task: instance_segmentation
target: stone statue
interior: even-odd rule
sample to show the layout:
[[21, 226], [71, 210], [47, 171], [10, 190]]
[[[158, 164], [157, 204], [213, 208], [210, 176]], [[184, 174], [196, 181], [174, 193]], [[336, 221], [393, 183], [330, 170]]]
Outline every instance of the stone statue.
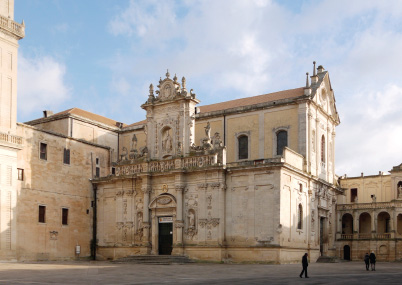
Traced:
[[137, 148], [137, 138], [135, 134], [134, 133], [132, 139], [131, 152], [136, 152]]
[[170, 152], [172, 151], [172, 137], [170, 135], [169, 129], [166, 133], [166, 135], [163, 141], [162, 142], [162, 150], [169, 153]]
[[399, 185], [398, 190], [398, 198], [402, 198], [402, 185]]
[[195, 213], [194, 215], [193, 211], [190, 210], [188, 214], [189, 224], [189, 228], [194, 228], [195, 226]]
[[210, 135], [211, 129], [210, 124], [211, 123], [207, 122], [207, 126], [205, 128], [205, 133], [207, 138], [210, 139], [211, 138]]

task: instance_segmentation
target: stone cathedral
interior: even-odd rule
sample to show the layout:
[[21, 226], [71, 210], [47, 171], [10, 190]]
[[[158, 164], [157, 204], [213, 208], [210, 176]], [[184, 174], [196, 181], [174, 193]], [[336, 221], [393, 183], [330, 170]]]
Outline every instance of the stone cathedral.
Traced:
[[79, 258], [116, 259], [134, 255], [168, 255], [187, 256], [193, 259], [229, 262], [263, 262], [284, 263], [299, 262], [302, 255], [308, 251], [311, 261], [324, 257], [361, 260], [366, 251], [376, 251], [378, 260], [397, 260], [402, 258], [402, 165], [393, 167], [389, 174], [381, 172], [377, 175], [351, 177], [335, 175], [335, 149], [336, 127], [340, 122], [328, 71], [314, 63], [312, 75], [298, 88], [255, 96], [207, 105], [200, 104], [204, 94], [197, 95], [186, 85], [186, 80], [168, 72], [155, 85], [151, 84], [141, 106], [146, 112], [145, 120], [131, 124], [126, 124], [77, 108], [73, 108], [56, 113], [46, 109], [40, 118], [24, 123], [17, 123], [17, 63], [18, 43], [25, 35], [25, 24], [14, 22], [14, 0], [0, 0], [0, 260], [61, 260]]

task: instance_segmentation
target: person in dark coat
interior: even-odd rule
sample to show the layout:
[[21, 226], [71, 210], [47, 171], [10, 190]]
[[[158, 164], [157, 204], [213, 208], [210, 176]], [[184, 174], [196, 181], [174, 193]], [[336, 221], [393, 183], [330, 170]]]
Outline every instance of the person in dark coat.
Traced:
[[302, 278], [303, 273], [305, 273], [305, 278], [310, 278], [307, 275], [308, 259], [307, 260], [308, 255], [306, 252], [302, 258], [302, 263], [303, 269], [299, 276], [301, 277], [299, 278]]
[[373, 250], [371, 254], [370, 252], [369, 261], [370, 259], [371, 269], [372, 271], [376, 271], [375, 270], [376, 256], [375, 255]]
[[369, 262], [370, 258], [368, 253], [366, 253], [364, 257], [364, 261], [366, 266], [366, 270], [369, 271]]

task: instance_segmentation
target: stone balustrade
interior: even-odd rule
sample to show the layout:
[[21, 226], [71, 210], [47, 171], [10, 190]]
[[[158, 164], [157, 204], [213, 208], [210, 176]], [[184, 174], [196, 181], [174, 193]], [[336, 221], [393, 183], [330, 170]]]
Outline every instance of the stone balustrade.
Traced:
[[381, 209], [398, 207], [402, 207], [402, 201], [396, 201], [394, 202], [387, 202], [365, 203], [345, 204], [338, 204], [337, 206], [337, 210], [354, 210], [373, 209]]
[[16, 35], [20, 38], [23, 38], [25, 35], [25, 29], [24, 25], [16, 23], [16, 22], [6, 17], [0, 15], [0, 27]]
[[119, 165], [115, 166], [115, 175], [118, 176], [131, 175], [140, 173], [153, 172], [166, 172], [174, 170], [186, 169], [201, 168], [218, 165], [217, 154], [213, 154], [211, 155], [207, 155], [195, 156], [166, 160], [143, 162], [137, 164]]
[[3, 142], [19, 145], [22, 145], [23, 141], [22, 137], [17, 136], [5, 133], [0, 133], [0, 143]]
[[391, 239], [395, 238], [395, 234], [393, 233], [356, 233], [354, 234], [340, 234], [338, 237], [338, 239], [343, 240], [350, 240], [367, 239], [372, 240], [387, 239]]

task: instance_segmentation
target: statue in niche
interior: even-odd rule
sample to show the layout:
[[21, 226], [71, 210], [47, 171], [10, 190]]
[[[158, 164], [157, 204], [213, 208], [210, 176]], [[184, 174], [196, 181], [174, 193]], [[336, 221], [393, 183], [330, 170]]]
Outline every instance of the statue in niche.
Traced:
[[402, 198], [402, 182], [399, 182], [398, 185], [398, 198]]
[[218, 148], [222, 147], [222, 141], [220, 137], [220, 135], [217, 131], [214, 135], [213, 140], [213, 146], [215, 149]]
[[170, 135], [170, 129], [169, 129], [165, 132], [165, 136], [163, 140], [162, 141], [162, 150], [165, 152], [170, 153], [172, 150], [172, 137]]
[[128, 160], [128, 151], [126, 147], [123, 147], [122, 150], [122, 154], [120, 154], [121, 159], [119, 160], [123, 161]]
[[210, 135], [211, 129], [210, 124], [211, 123], [207, 122], [207, 126], [205, 128], [205, 133], [207, 138], [210, 139]]
[[195, 228], [195, 215], [193, 211], [191, 209], [188, 214], [189, 226], [189, 228]]
[[131, 152], [137, 152], [137, 139], [136, 134], [133, 134], [131, 148]]

